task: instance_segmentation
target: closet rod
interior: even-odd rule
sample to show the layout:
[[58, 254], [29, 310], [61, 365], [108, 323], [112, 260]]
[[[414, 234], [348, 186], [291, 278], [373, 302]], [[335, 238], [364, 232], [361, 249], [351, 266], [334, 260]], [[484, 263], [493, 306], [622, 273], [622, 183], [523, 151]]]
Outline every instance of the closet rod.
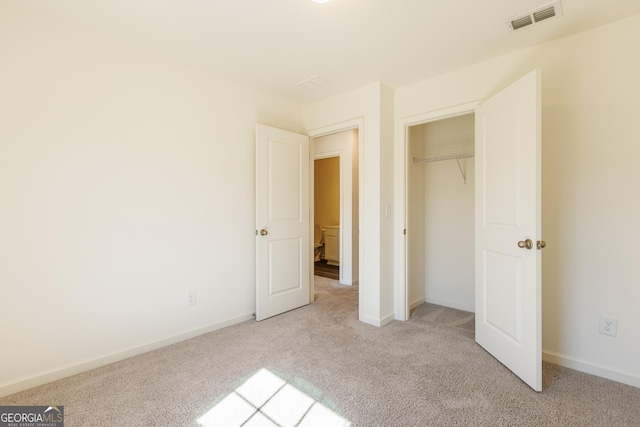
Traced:
[[421, 158], [413, 157], [413, 163], [427, 163], [440, 161], [451, 160], [456, 160], [459, 170], [463, 178], [464, 183], [466, 186], [466, 172], [463, 168], [460, 162], [460, 159], [469, 158], [476, 156], [474, 152], [468, 152], [464, 153], [460, 153], [443, 155]]
[[427, 157], [423, 158], [413, 157], [413, 163], [427, 163], [448, 160], [456, 160], [466, 158], [470, 158], [475, 156], [475, 152], [466, 152], [464, 153], [459, 153], [442, 155]]

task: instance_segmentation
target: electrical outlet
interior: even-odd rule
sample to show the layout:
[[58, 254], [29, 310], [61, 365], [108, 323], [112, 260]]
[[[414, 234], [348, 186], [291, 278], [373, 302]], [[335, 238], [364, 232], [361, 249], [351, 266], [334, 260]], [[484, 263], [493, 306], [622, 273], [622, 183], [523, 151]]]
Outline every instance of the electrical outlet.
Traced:
[[601, 316], [600, 321], [600, 325], [599, 330], [600, 334], [608, 335], [615, 337], [617, 334], [617, 325], [618, 319], [604, 316]]
[[194, 290], [189, 290], [186, 294], [186, 305], [188, 306], [197, 304], [196, 303], [196, 291]]

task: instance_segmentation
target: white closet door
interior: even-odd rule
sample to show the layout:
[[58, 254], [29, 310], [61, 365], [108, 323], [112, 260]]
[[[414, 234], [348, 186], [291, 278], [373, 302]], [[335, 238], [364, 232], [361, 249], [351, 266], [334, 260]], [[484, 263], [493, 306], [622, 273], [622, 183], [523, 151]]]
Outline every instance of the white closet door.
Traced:
[[476, 341], [536, 391], [542, 390], [541, 335], [541, 256], [535, 245], [541, 234], [540, 183], [540, 151], [541, 133], [540, 110], [540, 72], [535, 70], [479, 105], [476, 115]]

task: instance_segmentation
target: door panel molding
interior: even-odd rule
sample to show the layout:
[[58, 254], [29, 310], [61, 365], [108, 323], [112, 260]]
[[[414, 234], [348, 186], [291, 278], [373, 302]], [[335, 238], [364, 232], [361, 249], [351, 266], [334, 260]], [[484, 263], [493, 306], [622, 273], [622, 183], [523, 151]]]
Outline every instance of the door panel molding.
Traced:
[[299, 307], [309, 303], [311, 245], [309, 230], [309, 221], [310, 198], [309, 194], [310, 176], [309, 138], [306, 136], [258, 124], [256, 128], [256, 320], [261, 320]]

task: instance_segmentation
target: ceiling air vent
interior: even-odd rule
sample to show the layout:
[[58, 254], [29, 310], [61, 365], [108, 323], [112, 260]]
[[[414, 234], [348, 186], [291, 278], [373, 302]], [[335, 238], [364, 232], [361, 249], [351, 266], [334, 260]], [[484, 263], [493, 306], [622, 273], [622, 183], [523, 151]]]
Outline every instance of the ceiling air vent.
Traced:
[[562, 8], [561, 1], [557, 0], [546, 4], [525, 13], [520, 14], [505, 20], [505, 23], [510, 30], [513, 31], [523, 28], [542, 21], [562, 15]]
[[555, 9], [556, 8], [552, 6], [545, 9], [533, 13], [534, 20], [536, 23], [546, 19], [548, 19], [556, 16]]
[[514, 31], [515, 30], [516, 30], [527, 26], [532, 24], [533, 22], [531, 18], [531, 16], [527, 15], [526, 16], [519, 18], [510, 21], [510, 25]]
[[306, 89], [311, 90], [323, 87], [323, 86], [327, 85], [327, 81], [318, 76], [315, 76], [298, 83], [297, 85]]

